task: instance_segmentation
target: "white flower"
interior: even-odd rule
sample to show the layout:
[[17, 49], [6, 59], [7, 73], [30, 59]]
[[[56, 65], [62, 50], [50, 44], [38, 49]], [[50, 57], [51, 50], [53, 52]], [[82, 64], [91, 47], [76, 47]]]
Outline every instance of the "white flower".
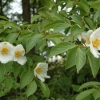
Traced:
[[93, 30], [89, 30], [89, 31], [81, 33], [82, 34], [78, 36], [79, 41], [83, 41], [85, 44], [85, 46], [89, 47], [90, 45], [90, 36], [93, 32]]
[[22, 45], [20, 44], [15, 47], [14, 48], [14, 61], [17, 61], [20, 65], [24, 65], [25, 64], [27, 60], [25, 56], [23, 55], [25, 55], [25, 51]]
[[58, 63], [63, 62], [63, 60], [62, 56], [58, 55], [57, 58]]
[[8, 42], [1, 42], [0, 45], [0, 59], [1, 63], [6, 63], [10, 61], [13, 61], [14, 53], [13, 49], [13, 45]]
[[97, 29], [91, 34], [90, 39], [91, 44], [90, 45], [90, 49], [91, 53], [95, 56], [93, 57], [99, 58], [100, 52], [99, 53], [100, 47], [100, 28]]
[[49, 78], [51, 77], [47, 75], [48, 68], [48, 64], [46, 63], [38, 63], [35, 69], [34, 68], [34, 73], [35, 77], [39, 78], [43, 83], [45, 80], [45, 78]]

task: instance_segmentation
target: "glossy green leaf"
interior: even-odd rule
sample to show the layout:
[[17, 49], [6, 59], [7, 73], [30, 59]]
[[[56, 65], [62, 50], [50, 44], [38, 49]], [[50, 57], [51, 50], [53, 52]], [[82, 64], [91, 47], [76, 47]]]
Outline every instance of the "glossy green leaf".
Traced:
[[77, 73], [79, 73], [79, 72], [83, 67], [85, 65], [86, 59], [86, 54], [80, 49], [82, 48], [78, 48], [76, 52], [76, 63]]
[[34, 75], [33, 72], [29, 71], [25, 71], [22, 75], [20, 79], [20, 87], [21, 89], [28, 85], [33, 79]]
[[95, 78], [99, 70], [99, 59], [95, 58], [91, 53], [91, 52], [88, 51], [88, 56], [89, 62], [91, 69], [93, 77]]
[[50, 52], [49, 57], [51, 57], [58, 54], [68, 51], [68, 50], [73, 48], [77, 45], [71, 43], [65, 42], [61, 43], [57, 44], [59, 45], [54, 46]]
[[32, 81], [27, 87], [26, 91], [27, 97], [28, 97], [34, 93], [37, 89], [37, 85], [35, 81]]

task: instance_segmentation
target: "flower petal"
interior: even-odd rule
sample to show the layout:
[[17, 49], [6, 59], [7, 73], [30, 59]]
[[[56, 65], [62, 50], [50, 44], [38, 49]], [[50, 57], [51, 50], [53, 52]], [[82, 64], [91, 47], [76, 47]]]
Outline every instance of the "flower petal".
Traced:
[[25, 56], [21, 56], [20, 58], [15, 58], [14, 61], [17, 61], [20, 65], [24, 65], [25, 64], [27, 60]]

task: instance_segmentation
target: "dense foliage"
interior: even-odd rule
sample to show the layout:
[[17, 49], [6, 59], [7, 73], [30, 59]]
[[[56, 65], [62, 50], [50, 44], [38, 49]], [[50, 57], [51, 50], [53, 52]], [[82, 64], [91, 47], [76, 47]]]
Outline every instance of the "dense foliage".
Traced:
[[[99, 30], [100, 22], [100, 1], [98, 0], [58, 0], [55, 2], [51, 0], [45, 1], [44, 6], [38, 11], [37, 15], [34, 15], [31, 19], [31, 23], [24, 22], [20, 24], [18, 24], [0, 15], [0, 100], [100, 100], [100, 70], [99, 72], [100, 62], [99, 54], [100, 38]], [[11, 55], [14, 59], [9, 59], [9, 57], [5, 56], [10, 47], [8, 45], [12, 47], [11, 51], [16, 54], [16, 55]], [[45, 74], [42, 78], [38, 75], [42, 72], [41, 66], [46, 68], [43, 69]], [[16, 49], [19, 44], [22, 48]], [[17, 55], [14, 51], [18, 50]], [[7, 47], [3, 45], [6, 43]], [[49, 79], [43, 79], [47, 77]], [[19, 56], [21, 56], [20, 61]], [[48, 68], [46, 67], [48, 63]], [[15, 59], [16, 56], [18, 59]], [[84, 33], [86, 36], [85, 38]]]

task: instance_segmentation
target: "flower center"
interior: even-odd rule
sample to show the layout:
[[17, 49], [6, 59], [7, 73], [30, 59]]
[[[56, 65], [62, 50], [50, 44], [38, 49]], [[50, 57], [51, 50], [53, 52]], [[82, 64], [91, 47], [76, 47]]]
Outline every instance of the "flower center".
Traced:
[[16, 57], [20, 57], [21, 56], [21, 52], [20, 51], [16, 51], [15, 54]]
[[96, 38], [92, 41], [93, 46], [96, 47], [100, 46], [100, 40]]
[[7, 49], [9, 48], [4, 47], [3, 49], [2, 47], [1, 53], [3, 54], [7, 54], [9, 50]]
[[37, 67], [39, 68], [36, 68], [36, 71], [39, 75], [42, 71], [42, 68], [41, 67]]

